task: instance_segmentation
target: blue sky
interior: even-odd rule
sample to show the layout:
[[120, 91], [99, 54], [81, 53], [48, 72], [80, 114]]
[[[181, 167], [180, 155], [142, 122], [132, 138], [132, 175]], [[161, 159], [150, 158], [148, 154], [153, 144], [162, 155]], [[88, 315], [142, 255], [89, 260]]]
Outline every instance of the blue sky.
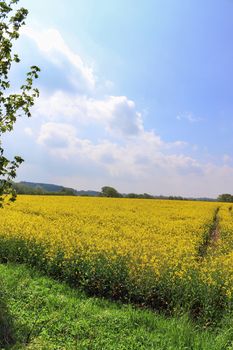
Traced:
[[20, 5], [30, 9], [27, 23], [15, 48], [22, 58], [20, 66], [13, 67], [11, 76], [17, 90], [17, 84], [22, 81], [28, 66], [36, 63], [42, 70], [38, 85], [41, 93], [30, 120], [21, 118], [15, 127], [14, 144], [10, 135], [4, 139], [9, 156], [20, 153], [26, 161], [18, 172], [18, 180], [52, 182], [82, 189], [99, 189], [105, 185], [112, 185], [122, 192], [148, 192], [154, 194], [196, 196], [214, 196], [224, 192], [233, 193], [233, 88], [233, 1], [202, 0], [148, 0], [144, 1], [70, 0], [68, 4], [63, 1], [36, 1], [21, 0]]

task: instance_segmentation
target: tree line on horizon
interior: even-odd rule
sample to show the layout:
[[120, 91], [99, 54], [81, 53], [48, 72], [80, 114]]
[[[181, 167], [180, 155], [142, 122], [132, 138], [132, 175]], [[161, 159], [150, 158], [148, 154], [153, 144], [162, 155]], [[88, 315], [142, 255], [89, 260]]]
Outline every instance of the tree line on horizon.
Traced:
[[233, 195], [226, 193], [228, 194], [222, 194], [218, 196], [217, 200], [221, 202], [229, 202], [233, 203]]
[[17, 194], [30, 195], [47, 195], [70, 196], [76, 196], [97, 197], [120, 198], [143, 199], [150, 199], [173, 200], [193, 200], [208, 201], [229, 202], [233, 202], [233, 195], [229, 194], [222, 194], [217, 197], [217, 199], [209, 198], [189, 198], [181, 196], [176, 196], [168, 195], [170, 196], [158, 195], [153, 195], [146, 193], [121, 193], [113, 187], [109, 186], [103, 186], [100, 191], [94, 191], [76, 190], [72, 188], [65, 187], [51, 184], [35, 183], [26, 182], [22, 182], [16, 183], [14, 181], [12, 185]]
[[110, 186], [103, 186], [100, 192], [96, 191], [78, 191], [74, 189], [56, 185], [29, 183], [25, 182], [17, 183], [14, 182], [12, 185], [15, 190], [17, 194], [30, 195], [55, 195], [82, 196], [99, 197], [120, 198], [129, 198], [150, 199], [154, 199], [158, 198], [163, 199], [180, 200], [184, 200], [185, 198], [178, 196], [154, 196], [147, 193], [140, 194], [134, 193], [123, 194], [119, 192], [114, 188]]

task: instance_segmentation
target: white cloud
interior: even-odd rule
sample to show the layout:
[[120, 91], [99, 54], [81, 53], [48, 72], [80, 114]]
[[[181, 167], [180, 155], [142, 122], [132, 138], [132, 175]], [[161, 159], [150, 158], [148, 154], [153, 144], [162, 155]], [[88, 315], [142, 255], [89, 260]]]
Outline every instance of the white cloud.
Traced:
[[27, 136], [33, 136], [33, 131], [30, 127], [26, 127], [25, 129], [24, 127], [24, 131]]
[[[37, 142], [45, 147], [47, 152], [53, 156], [59, 158], [68, 159], [73, 163], [76, 159], [90, 161], [90, 169], [93, 163], [101, 166], [103, 170], [108, 172], [112, 176], [120, 176], [124, 173], [134, 177], [140, 176], [144, 177], [151, 173], [157, 168], [168, 170], [192, 172], [200, 171], [200, 166], [196, 160], [181, 154], [168, 153], [168, 150], [171, 151], [172, 144], [167, 145], [161, 138], [151, 131], [149, 132], [144, 131], [132, 138], [125, 138], [121, 144], [108, 140], [101, 140], [95, 143], [88, 139], [83, 139], [78, 137], [74, 126], [63, 123], [48, 122], [42, 125], [38, 135]], [[173, 148], [173, 152], [177, 146], [175, 142]]]
[[199, 122], [203, 120], [203, 119], [194, 115], [192, 114], [194, 113], [189, 112], [185, 112], [183, 113], [179, 113], [176, 118], [177, 120], [182, 121], [180, 120], [185, 120], [191, 123]]
[[46, 123], [42, 125], [37, 139], [38, 144], [45, 146], [51, 150], [57, 149], [60, 150], [70, 148], [72, 145], [76, 140], [76, 132], [75, 128], [71, 125], [60, 123], [55, 123], [49, 122], [51, 123]]
[[85, 96], [70, 94], [60, 91], [56, 91], [53, 95], [41, 97], [36, 106], [35, 113], [41, 116], [46, 116], [46, 118], [52, 120], [71, 121], [74, 123], [80, 123], [84, 124], [97, 123], [103, 125], [107, 131], [121, 135], [135, 135], [143, 131], [143, 126], [142, 115], [137, 110], [134, 102], [130, 100], [125, 96], [108, 96], [102, 99], [95, 99]]
[[227, 154], [224, 154], [222, 158], [223, 159], [223, 163], [226, 164], [233, 162], [232, 161], [232, 157]]
[[51, 61], [56, 65], [60, 66], [64, 69], [68, 68], [65, 61], [65, 65], [62, 58], [65, 58], [75, 70], [75, 75], [70, 75], [70, 80], [79, 88], [82, 86], [84, 90], [90, 91], [94, 89], [96, 84], [96, 78], [93, 71], [92, 67], [85, 64], [81, 57], [71, 49], [65, 42], [62, 36], [58, 30], [53, 28], [48, 29], [44, 30], [36, 30], [31, 27], [22, 27], [21, 32], [22, 34], [28, 37], [35, 42], [40, 51]]

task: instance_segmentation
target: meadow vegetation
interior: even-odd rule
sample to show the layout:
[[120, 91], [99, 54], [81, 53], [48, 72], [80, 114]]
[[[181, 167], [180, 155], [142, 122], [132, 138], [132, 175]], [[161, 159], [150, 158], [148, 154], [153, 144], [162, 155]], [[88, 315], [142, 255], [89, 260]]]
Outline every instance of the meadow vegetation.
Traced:
[[6, 301], [5, 290], [4, 290], [2, 281], [1, 279], [0, 290], [0, 347], [1, 349], [9, 346], [13, 344], [15, 339], [14, 338], [13, 323], [11, 315], [9, 313], [8, 307], [6, 303]]
[[139, 310], [130, 305], [107, 301], [101, 298], [89, 297], [79, 290], [68, 287], [67, 284], [56, 282], [49, 278], [43, 276], [33, 269], [17, 265], [5, 264], [0, 266], [1, 279], [5, 287], [5, 297], [9, 310], [14, 316], [14, 330], [17, 341], [13, 346], [3, 349], [14, 350], [56, 350], [60, 349], [65, 350], [181, 350], [189, 349], [196, 350], [223, 350], [232, 349], [233, 341], [233, 322], [228, 319], [223, 320], [215, 330], [203, 330], [195, 324], [190, 321], [187, 315], [179, 317], [167, 318], [149, 310]]

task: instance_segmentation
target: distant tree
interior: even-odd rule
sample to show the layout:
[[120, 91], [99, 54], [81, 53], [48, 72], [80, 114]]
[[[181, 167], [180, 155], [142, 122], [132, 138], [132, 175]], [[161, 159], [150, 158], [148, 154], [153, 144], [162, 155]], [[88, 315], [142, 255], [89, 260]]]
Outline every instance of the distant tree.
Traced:
[[139, 195], [134, 193], [130, 193], [125, 196], [128, 198], [138, 198], [139, 196]]
[[101, 192], [101, 196], [104, 197], [111, 197], [118, 198], [123, 196], [114, 188], [109, 186], [104, 186], [103, 188], [102, 186]]
[[168, 196], [168, 198], [166, 199], [173, 200], [184, 200], [184, 198], [180, 196]]
[[233, 196], [230, 194], [222, 194], [218, 196], [217, 200], [221, 202], [233, 202]]
[[44, 189], [40, 186], [38, 186], [34, 188], [34, 193], [37, 195], [41, 195], [45, 194], [45, 193]]
[[145, 199], [153, 199], [153, 196], [149, 194], [145, 193], [143, 195], [144, 200]]
[[30, 110], [34, 103], [34, 99], [39, 95], [38, 89], [33, 88], [33, 83], [34, 79], [38, 78], [38, 73], [40, 69], [36, 66], [32, 66], [30, 70], [27, 74], [25, 83], [20, 88], [16, 87], [16, 89], [20, 91], [17, 93], [12, 93], [8, 90], [11, 88], [9, 77], [10, 71], [13, 63], [19, 63], [20, 61], [19, 56], [12, 52], [13, 42], [19, 38], [19, 30], [21, 26], [25, 24], [25, 19], [29, 11], [24, 8], [14, 10], [14, 6], [18, 3], [18, 0], [7, 0], [3, 1], [0, 1], [0, 207], [3, 206], [4, 199], [6, 195], [10, 195], [9, 200], [14, 201], [16, 197], [16, 193], [12, 185], [12, 179], [16, 177], [16, 173], [17, 169], [24, 160], [19, 156], [15, 156], [13, 160], [6, 159], [5, 151], [2, 145], [2, 135], [13, 130], [14, 125], [18, 117], [23, 115], [30, 117], [31, 115]]
[[76, 194], [74, 189], [70, 188], [64, 188], [59, 192], [57, 193], [59, 194], [69, 196], [75, 196]]
[[27, 186], [24, 185], [20, 183], [12, 183], [12, 185], [17, 194], [31, 194], [31, 189]]
[[149, 194], [145, 193], [143, 194], [129, 193], [130, 194], [126, 194], [126, 198], [132, 198], [147, 199], [154, 199], [155, 197]]

